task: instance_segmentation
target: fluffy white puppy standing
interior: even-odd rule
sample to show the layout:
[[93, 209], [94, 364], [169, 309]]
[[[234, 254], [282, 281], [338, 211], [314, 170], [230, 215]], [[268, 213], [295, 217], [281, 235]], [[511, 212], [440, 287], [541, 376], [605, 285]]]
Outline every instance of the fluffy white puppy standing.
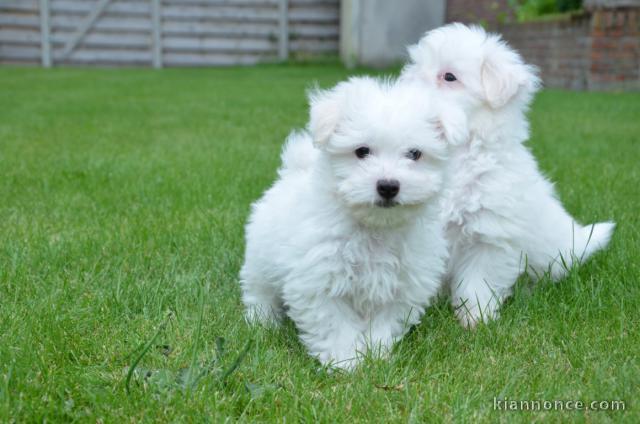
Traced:
[[349, 369], [357, 363], [357, 353], [373, 348], [384, 354], [396, 339], [418, 322], [425, 308], [439, 289], [447, 252], [439, 210], [439, 202], [443, 184], [447, 143], [439, 129], [447, 124], [437, 121], [437, 111], [424, 105], [424, 96], [415, 94], [423, 85], [398, 85], [369, 78], [354, 78], [328, 91], [317, 92], [311, 96], [309, 132], [293, 133], [284, 147], [278, 181], [254, 205], [246, 230], [246, 258], [240, 276], [247, 319], [254, 322], [277, 322], [286, 314], [293, 320], [308, 351], [323, 363]]
[[574, 262], [584, 260], [608, 244], [614, 228], [613, 222], [584, 226], [577, 223], [564, 209], [557, 197], [552, 184], [542, 175], [533, 156], [523, 144], [530, 134], [525, 113], [540, 83], [533, 67], [526, 65], [518, 54], [497, 35], [486, 33], [482, 28], [451, 24], [429, 32], [416, 45], [409, 47], [411, 62], [403, 69], [401, 80], [421, 81], [436, 89], [439, 97], [453, 102], [465, 112], [469, 120], [470, 137], [463, 143], [454, 145], [451, 158], [452, 174], [451, 188], [446, 196], [444, 209], [448, 223], [446, 232], [451, 252], [448, 274], [456, 313], [463, 324], [467, 326], [496, 317], [500, 302], [511, 294], [516, 279], [526, 269], [535, 278], [548, 273], [555, 279], [559, 279]]

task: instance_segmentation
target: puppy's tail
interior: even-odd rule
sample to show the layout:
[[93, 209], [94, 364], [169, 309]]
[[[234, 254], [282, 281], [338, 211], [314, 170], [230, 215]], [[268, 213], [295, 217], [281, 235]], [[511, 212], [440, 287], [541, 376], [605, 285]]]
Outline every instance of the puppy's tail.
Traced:
[[319, 152], [313, 145], [312, 139], [309, 133], [305, 131], [293, 131], [288, 136], [281, 154], [282, 165], [280, 169], [280, 174], [288, 172], [304, 171], [309, 170], [317, 157]]
[[576, 234], [575, 240], [574, 251], [577, 258], [581, 261], [588, 259], [591, 255], [600, 250], [606, 248], [612, 236], [616, 224], [612, 222], [603, 222], [590, 225], [587, 225], [579, 229], [579, 234]]
[[[565, 276], [570, 269], [575, 265], [579, 265], [585, 261], [596, 252], [605, 248], [608, 244], [615, 228], [615, 223], [611, 222], [604, 222], [583, 226], [574, 223], [573, 232], [571, 243], [567, 250], [561, 250], [557, 256], [550, 265], [548, 270], [552, 279], [557, 280]], [[536, 271], [535, 276], [539, 278], [540, 274]], [[544, 270], [539, 270], [544, 273]]]

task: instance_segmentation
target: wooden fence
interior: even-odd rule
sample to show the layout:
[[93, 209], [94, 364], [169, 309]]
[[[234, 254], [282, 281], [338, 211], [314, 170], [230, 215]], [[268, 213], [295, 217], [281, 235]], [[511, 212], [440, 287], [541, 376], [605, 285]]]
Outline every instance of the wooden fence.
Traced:
[[339, 0], [0, 0], [0, 63], [41, 64], [46, 67], [54, 65], [195, 66], [251, 64], [260, 62], [282, 60], [292, 57], [337, 54], [339, 35]]

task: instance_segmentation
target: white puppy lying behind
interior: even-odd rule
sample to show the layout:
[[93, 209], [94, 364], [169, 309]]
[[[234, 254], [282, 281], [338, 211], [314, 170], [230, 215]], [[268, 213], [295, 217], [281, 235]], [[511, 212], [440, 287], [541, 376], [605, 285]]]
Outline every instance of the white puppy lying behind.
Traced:
[[467, 27], [461, 24], [451, 24], [427, 33], [418, 44], [409, 48], [411, 63], [404, 68], [401, 79], [421, 81], [438, 90], [438, 97], [452, 101], [468, 114], [470, 135], [466, 142], [453, 147], [451, 162], [452, 170], [452, 186], [446, 197], [447, 238], [451, 245], [449, 273], [453, 301], [459, 318], [464, 325], [473, 326], [478, 320], [495, 318], [500, 302], [511, 294], [514, 283], [525, 267], [534, 279], [548, 272], [552, 278], [559, 279], [573, 262], [583, 260], [608, 244], [614, 228], [613, 222], [584, 226], [578, 224], [565, 210], [557, 198], [552, 185], [540, 172], [535, 160], [523, 143], [528, 137], [528, 123], [524, 114], [539, 84], [535, 69], [523, 63], [521, 57], [496, 35], [488, 34], [479, 27]]
[[439, 287], [444, 272], [447, 251], [438, 207], [443, 184], [447, 144], [438, 129], [448, 125], [437, 121], [437, 112], [424, 104], [424, 95], [415, 95], [425, 87], [421, 84], [396, 85], [367, 78], [354, 78], [328, 91], [314, 93], [311, 98], [309, 133], [295, 133], [290, 136], [283, 151], [279, 179], [254, 205], [246, 230], [246, 258], [240, 276], [247, 318], [251, 321], [277, 322], [285, 313], [293, 320], [308, 351], [323, 363], [349, 369], [357, 364], [357, 353], [372, 349], [384, 354], [411, 325], [416, 324]]

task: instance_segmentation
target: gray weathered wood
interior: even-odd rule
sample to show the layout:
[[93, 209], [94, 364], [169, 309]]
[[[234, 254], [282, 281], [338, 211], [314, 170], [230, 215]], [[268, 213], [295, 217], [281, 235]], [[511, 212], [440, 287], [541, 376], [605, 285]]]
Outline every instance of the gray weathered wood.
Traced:
[[308, 6], [335, 7], [339, 7], [340, 0], [290, 0], [290, 4], [292, 7], [301, 6]]
[[318, 22], [334, 23], [339, 21], [339, 12], [331, 8], [320, 8], [316, 7], [312, 8], [306, 7], [302, 7], [298, 8], [290, 8], [289, 13], [289, 22], [295, 22], [299, 21], [304, 22]]
[[[159, 57], [161, 66], [220, 66], [282, 60], [289, 55], [335, 54], [338, 50], [339, 30], [339, 0], [91, 0], [47, 0], [49, 4], [49, 41], [51, 62], [56, 63], [107, 66], [157, 66]], [[43, 37], [41, 0], [0, 0], [0, 63], [45, 64], [43, 57]], [[154, 29], [154, 6], [156, 2], [161, 7], [157, 14], [160, 31]]]
[[279, 17], [277, 7], [265, 7], [247, 8], [231, 6], [189, 6], [165, 5], [162, 9], [162, 17], [166, 19], [197, 20], [226, 21], [277, 22]]
[[289, 10], [288, 0], [280, 0], [279, 9], [279, 37], [278, 56], [280, 60], [287, 60], [289, 55], [289, 29], [288, 22]]
[[41, 45], [42, 39], [41, 32], [38, 30], [34, 30], [30, 31], [0, 28], [0, 43], [6, 44], [29, 45]]
[[[118, 0], [109, 4], [105, 11], [106, 12], [116, 15], [132, 17], [144, 17], [148, 18], [151, 10], [151, 6], [149, 0], [131, 1]], [[93, 1], [81, 0], [51, 0], [51, 8], [54, 13], [69, 14], [82, 14], [86, 15], [92, 12], [96, 8], [97, 3]]]
[[[113, 17], [108, 15], [104, 15], [91, 27], [91, 31], [100, 30], [115, 32], [127, 31], [128, 32], [138, 32], [146, 34], [148, 36], [151, 30], [151, 23], [148, 17], [144, 19], [136, 18], [131, 18]], [[83, 20], [77, 17], [65, 16], [54, 16], [52, 18], [52, 26], [55, 30], [62, 29], [75, 31]]]
[[111, 0], [99, 0], [94, 9], [90, 13], [77, 31], [74, 35], [68, 42], [65, 46], [62, 52], [61, 56], [64, 60], [69, 55], [82, 39], [87, 32], [105, 9]]
[[0, 13], [0, 25], [6, 26], [19, 27], [24, 27], [30, 29], [34, 29], [39, 30], [40, 22], [39, 16], [35, 14], [31, 16], [23, 15], [11, 15], [3, 13]]
[[[225, 6], [240, 6], [245, 8], [271, 6], [277, 6], [280, 0], [163, 0], [164, 5], [193, 6], [214, 7]], [[311, 0], [316, 1], [318, 0]]]
[[[99, 48], [123, 48], [132, 49], [149, 50], [149, 34], [131, 33], [124, 32], [116, 33], [92, 32], [84, 37], [82, 46], [90, 49]], [[61, 47], [65, 45], [72, 33], [68, 32], [56, 32], [51, 38], [54, 47]]]
[[48, 68], [52, 66], [51, 55], [50, 30], [50, 15], [49, 0], [40, 0], [39, 8], [40, 10], [40, 21], [41, 43], [41, 62], [43, 67]]
[[231, 22], [225, 23], [223, 22], [212, 25], [211, 23], [195, 21], [181, 21], [167, 20], [163, 22], [163, 35], [176, 35], [206, 37], [219, 37], [224, 36], [237, 38], [238, 37], [246, 37], [250, 38], [255, 37], [273, 38], [275, 40], [277, 37], [278, 27], [273, 23], [255, 23], [249, 22], [239, 23]]
[[0, 1], [0, 9], [3, 13], [10, 12], [27, 12], [37, 10], [39, 6], [38, 0], [26, 1], [22, 1], [14, 0], [12, 1]]
[[335, 52], [338, 47], [338, 40], [329, 40], [307, 39], [299, 39], [295, 40], [292, 40], [290, 48], [292, 52], [301, 53], [307, 53], [311, 52], [316, 53], [328, 53]]
[[40, 46], [18, 46], [20, 47], [4, 45], [0, 44], [0, 57], [7, 59], [25, 61], [23, 60], [27, 60], [35, 64], [38, 63], [41, 57], [40, 50]]
[[162, 68], [162, 48], [161, 7], [160, 0], [152, 0], [152, 14], [151, 18], [152, 24], [152, 61], [153, 67], [157, 69]]
[[75, 51], [71, 58], [63, 58], [61, 54], [54, 52], [54, 59], [61, 60], [65, 59], [69, 63], [103, 63], [122, 64], [141, 65], [148, 66], [152, 59], [151, 51], [145, 50], [131, 50], [127, 49], [123, 50], [85, 49]]
[[222, 66], [245, 65], [251, 65], [266, 61], [263, 55], [249, 55], [209, 53], [210, 54], [180, 53], [175, 53], [167, 52], [165, 55], [165, 63], [169, 66]]
[[337, 25], [329, 25], [309, 23], [289, 23], [289, 29], [290, 37], [295, 38], [301, 37], [318, 38], [332, 38], [338, 40], [339, 38], [339, 29]]
[[208, 38], [205, 39], [193, 37], [174, 37], [168, 36], [163, 41], [163, 46], [165, 50], [200, 51], [225, 52], [234, 53], [232, 52], [244, 53], [270, 52], [274, 54], [277, 52], [277, 44], [267, 39], [248, 39]]

